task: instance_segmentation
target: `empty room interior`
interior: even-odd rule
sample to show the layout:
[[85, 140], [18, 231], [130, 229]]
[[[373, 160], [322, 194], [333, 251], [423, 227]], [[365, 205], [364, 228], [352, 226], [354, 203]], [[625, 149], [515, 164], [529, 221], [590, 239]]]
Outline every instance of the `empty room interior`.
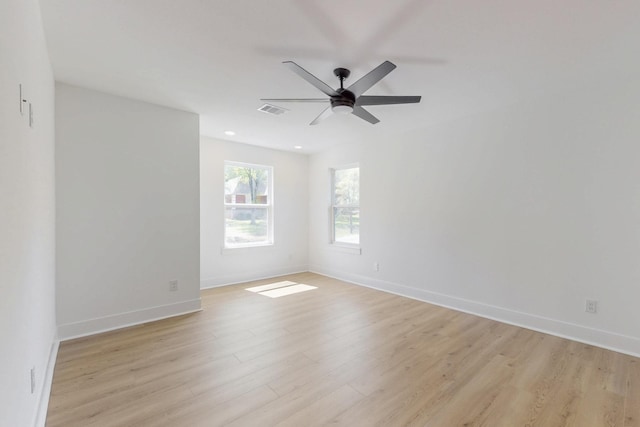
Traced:
[[0, 3], [0, 252], [0, 426], [458, 426], [640, 426], [640, 194], [640, 1], [535, 1], [353, 0], [204, 1], [4, 0]]

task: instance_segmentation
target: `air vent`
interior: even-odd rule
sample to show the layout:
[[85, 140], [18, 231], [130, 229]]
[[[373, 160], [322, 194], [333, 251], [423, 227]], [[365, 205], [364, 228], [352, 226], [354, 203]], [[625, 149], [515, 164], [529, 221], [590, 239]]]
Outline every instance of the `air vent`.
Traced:
[[258, 107], [258, 111], [261, 111], [270, 114], [276, 115], [280, 115], [289, 110], [269, 104], [265, 104], [259, 108]]

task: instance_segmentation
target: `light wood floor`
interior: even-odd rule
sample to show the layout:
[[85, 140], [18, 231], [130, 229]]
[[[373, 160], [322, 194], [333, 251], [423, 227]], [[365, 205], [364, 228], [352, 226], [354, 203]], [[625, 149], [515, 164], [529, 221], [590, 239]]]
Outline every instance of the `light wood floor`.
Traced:
[[[640, 426], [640, 359], [330, 279], [309, 273], [203, 291], [203, 312], [61, 343], [56, 365], [47, 423], [48, 427], [61, 426], [307, 426], [327, 424], [345, 426], [512, 426]], [[288, 280], [313, 285], [319, 289], [274, 299], [249, 292], [243, 289], [279, 280]]]

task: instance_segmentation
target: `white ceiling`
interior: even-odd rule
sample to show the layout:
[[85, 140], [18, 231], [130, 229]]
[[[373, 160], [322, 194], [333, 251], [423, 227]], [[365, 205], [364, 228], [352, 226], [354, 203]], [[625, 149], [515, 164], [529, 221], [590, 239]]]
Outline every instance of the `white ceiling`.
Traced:
[[[640, 73], [640, 0], [405, 0], [399, 1], [377, 0], [41, 0], [43, 20], [56, 80], [201, 114], [201, 134], [289, 151], [299, 143], [305, 152], [316, 152], [338, 143], [380, 134], [394, 138], [401, 130], [418, 128], [570, 87], [603, 84]], [[276, 104], [291, 110], [279, 117], [256, 111], [263, 104], [259, 98], [320, 97], [324, 95], [280, 64], [285, 60], [293, 60], [335, 88], [339, 85], [331, 70], [339, 66], [352, 70], [347, 86], [387, 59], [399, 67], [366, 93], [370, 95], [423, 95], [421, 104], [366, 107], [382, 121], [374, 126], [356, 117], [334, 115], [315, 127], [307, 125], [325, 108], [322, 104]], [[224, 136], [225, 129], [237, 132], [235, 137]]]

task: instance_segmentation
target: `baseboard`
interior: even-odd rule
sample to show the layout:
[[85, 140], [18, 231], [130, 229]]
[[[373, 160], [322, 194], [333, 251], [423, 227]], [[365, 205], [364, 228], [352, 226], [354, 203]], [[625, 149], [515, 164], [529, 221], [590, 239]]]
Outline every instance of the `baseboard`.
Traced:
[[197, 299], [159, 306], [97, 318], [79, 322], [63, 324], [58, 326], [58, 335], [61, 341], [72, 339], [104, 332], [149, 322], [177, 316], [194, 312], [201, 310], [201, 301], [198, 297]]
[[508, 309], [448, 295], [414, 288], [408, 286], [376, 279], [365, 276], [328, 269], [317, 266], [311, 266], [310, 271], [362, 286], [368, 287], [440, 306], [544, 333], [596, 346], [637, 357], [640, 357], [640, 339], [607, 331], [587, 327], [580, 325]]
[[267, 279], [275, 277], [306, 272], [309, 271], [308, 266], [304, 265], [305, 266], [299, 266], [266, 270], [242, 272], [243, 273], [222, 276], [201, 280], [201, 289], [207, 289], [231, 285], [251, 281]]
[[51, 346], [45, 374], [38, 403], [36, 416], [34, 426], [37, 427], [45, 427], [53, 377], [60, 341], [55, 337]]

